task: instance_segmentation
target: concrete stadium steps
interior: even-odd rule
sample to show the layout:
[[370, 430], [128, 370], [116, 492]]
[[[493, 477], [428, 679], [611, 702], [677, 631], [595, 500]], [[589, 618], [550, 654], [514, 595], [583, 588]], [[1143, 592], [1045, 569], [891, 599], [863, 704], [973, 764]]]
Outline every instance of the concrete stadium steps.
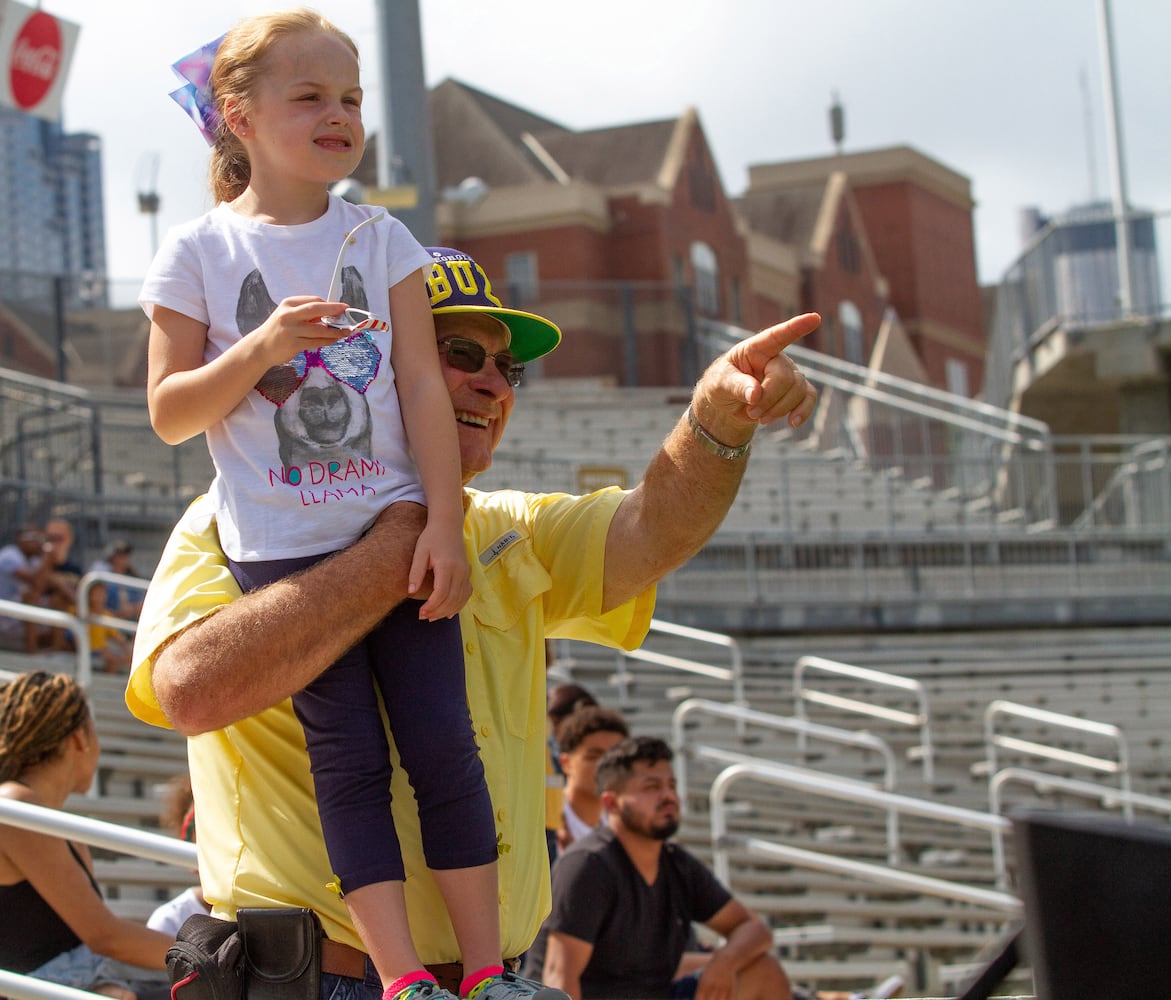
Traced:
[[[771, 428], [758, 435], [741, 490], [722, 527], [722, 533], [753, 531], [815, 533], [827, 536], [894, 531], [922, 534], [995, 521], [993, 514], [963, 503], [953, 492], [935, 490], [926, 478], [908, 479], [897, 469], [877, 470], [836, 451], [813, 452], [803, 438], [783, 429]], [[674, 425], [688, 400], [687, 393], [671, 388], [620, 388], [596, 380], [537, 381], [521, 390], [501, 446], [500, 455], [558, 460], [577, 466], [609, 466], [619, 470], [614, 477], [634, 486], [658, 445]], [[483, 482], [496, 482], [490, 472]]]
[[[881, 735], [897, 753], [899, 793], [987, 813], [989, 806], [988, 779], [979, 766], [985, 760], [984, 712], [996, 698], [1117, 725], [1128, 738], [1134, 790], [1164, 796], [1171, 787], [1171, 761], [1164, 721], [1171, 716], [1171, 628], [1103, 628], [866, 635], [784, 635], [743, 639], [746, 698], [753, 709], [785, 715], [793, 714], [792, 670], [798, 656], [815, 655], [919, 679], [926, 689], [933, 725], [935, 779], [923, 779], [918, 732], [821, 706], [809, 706], [810, 720]], [[734, 845], [730, 848], [732, 889], [774, 927], [779, 951], [795, 981], [828, 989], [858, 990], [877, 981], [876, 970], [907, 967], [908, 995], [942, 995], [955, 990], [1009, 923], [1004, 915], [975, 906], [868, 886], [860, 881], [753, 857]], [[727, 825], [731, 835], [760, 837], [843, 857], [886, 865], [886, 827], [884, 810], [746, 781], [737, 784]], [[629, 662], [625, 688], [619, 688], [616, 654], [575, 645], [553, 674], [568, 673], [606, 704], [623, 709], [634, 733], [670, 737], [674, 707], [689, 696], [731, 701], [729, 683], [636, 661]], [[992, 834], [902, 814], [898, 822], [901, 869], [992, 889], [996, 884]], [[813, 742], [802, 757], [792, 736], [750, 726], [744, 735], [728, 720], [697, 715], [687, 725], [688, 736], [701, 732], [703, 744], [864, 781], [881, 779], [881, 760], [848, 747]], [[708, 788], [722, 765], [690, 756], [685, 760], [689, 791], [680, 839], [705, 860], [712, 857]], [[999, 728], [1023, 738], [1047, 740], [1076, 752], [1101, 753], [1101, 740], [1010, 718]], [[677, 637], [653, 633], [644, 649], [727, 666], [728, 655]], [[1042, 796], [1021, 785], [1005, 801], [1049, 808], [1094, 809], [1093, 802], [1073, 795]], [[1086, 780], [1088, 773], [1001, 749], [997, 764], [1017, 763]], [[852, 681], [833, 688], [842, 694], [907, 708], [873, 685]], [[1012, 840], [1004, 844], [1011, 886], [1014, 868]], [[1018, 977], [1011, 988], [1028, 986]]]

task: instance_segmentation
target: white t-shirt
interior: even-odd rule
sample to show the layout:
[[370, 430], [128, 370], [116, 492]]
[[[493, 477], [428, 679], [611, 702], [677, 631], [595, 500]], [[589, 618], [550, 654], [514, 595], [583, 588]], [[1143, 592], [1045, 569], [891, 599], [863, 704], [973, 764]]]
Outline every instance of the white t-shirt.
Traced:
[[570, 836], [570, 842], [578, 840], [605, 823], [604, 817], [595, 825], [589, 824], [578, 816], [567, 799], [563, 803], [563, 814], [564, 824]]
[[34, 564], [15, 543], [0, 548], [0, 599], [12, 601], [20, 601], [24, 588], [24, 583], [17, 577], [16, 572], [31, 570]]
[[[353, 543], [386, 505], [401, 500], [425, 501], [423, 491], [407, 446], [390, 359], [392, 332], [363, 331], [317, 352], [303, 352], [289, 364], [273, 368], [225, 419], [207, 430], [206, 439], [217, 472], [211, 488], [224, 553], [236, 561], [284, 559], [330, 552]], [[139, 300], [149, 317], [157, 304], [208, 325], [204, 360], [209, 362], [261, 324], [284, 298], [296, 295], [328, 296], [331, 277], [345, 234], [382, 209], [351, 204], [331, 195], [326, 212], [315, 221], [295, 226], [275, 226], [244, 217], [225, 204], [169, 232], [148, 273]], [[387, 216], [362, 228], [347, 247], [339, 299], [389, 322], [389, 289], [431, 261], [429, 256], [400, 221]]]
[[178, 895], [157, 907], [151, 914], [146, 923], [148, 928], [175, 936], [189, 916], [197, 913], [204, 914], [210, 913], [209, 907], [201, 900], [196, 887], [190, 887]]

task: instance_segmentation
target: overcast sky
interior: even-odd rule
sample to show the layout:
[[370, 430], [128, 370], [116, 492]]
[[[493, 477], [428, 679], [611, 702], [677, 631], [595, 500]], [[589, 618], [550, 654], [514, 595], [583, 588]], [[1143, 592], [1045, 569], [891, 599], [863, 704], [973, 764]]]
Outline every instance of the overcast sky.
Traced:
[[[1111, 197], [1098, 0], [718, 0], [600, 0], [576, 5], [525, 0], [420, 0], [426, 83], [453, 77], [575, 129], [675, 117], [695, 105], [730, 196], [746, 187], [748, 165], [831, 154], [827, 111], [835, 92], [845, 106], [847, 152], [907, 143], [971, 179], [974, 198], [977, 258], [981, 281], [996, 281], [1018, 253], [1018, 211], [1031, 204], [1052, 215], [1091, 198]], [[156, 156], [160, 232], [211, 207], [206, 184], [207, 149], [194, 127], [166, 94], [178, 84], [168, 67], [173, 60], [223, 32], [239, 17], [293, 4], [252, 0], [42, 0], [44, 10], [82, 25], [64, 100], [65, 128], [98, 133], [103, 139], [109, 274], [129, 282], [141, 278], [151, 257], [150, 220], [138, 213], [136, 191], [149, 185], [151, 159]], [[1171, 211], [1171, 1], [1113, 0], [1114, 39], [1130, 203], [1158, 211]], [[363, 51], [367, 128], [375, 127], [379, 110], [374, 0], [322, 0], [313, 5], [354, 37]]]

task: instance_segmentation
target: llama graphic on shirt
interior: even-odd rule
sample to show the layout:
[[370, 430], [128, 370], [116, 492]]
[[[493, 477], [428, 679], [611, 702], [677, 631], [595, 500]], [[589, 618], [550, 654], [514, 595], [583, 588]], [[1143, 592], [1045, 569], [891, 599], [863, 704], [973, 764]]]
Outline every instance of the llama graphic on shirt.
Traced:
[[[371, 416], [365, 393], [379, 370], [382, 355], [369, 333], [362, 331], [319, 350], [303, 351], [290, 362], [270, 368], [254, 387], [275, 405], [274, 423], [280, 463], [285, 469], [309, 467], [313, 463], [338, 463], [343, 467], [353, 459], [372, 459]], [[237, 305], [237, 324], [242, 337], [261, 325], [276, 308], [259, 270], [252, 270], [243, 281]], [[342, 273], [341, 300], [363, 310], [368, 307], [361, 276], [355, 267], [346, 266]]]

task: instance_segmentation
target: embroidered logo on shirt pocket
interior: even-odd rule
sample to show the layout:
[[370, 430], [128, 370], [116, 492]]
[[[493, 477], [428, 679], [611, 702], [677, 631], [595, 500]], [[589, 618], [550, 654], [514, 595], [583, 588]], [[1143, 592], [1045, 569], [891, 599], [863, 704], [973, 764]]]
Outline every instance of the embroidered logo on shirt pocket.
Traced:
[[513, 529], [506, 532], [479, 554], [479, 561], [481, 565], [486, 567], [496, 560], [499, 556], [523, 537], [518, 530]]

